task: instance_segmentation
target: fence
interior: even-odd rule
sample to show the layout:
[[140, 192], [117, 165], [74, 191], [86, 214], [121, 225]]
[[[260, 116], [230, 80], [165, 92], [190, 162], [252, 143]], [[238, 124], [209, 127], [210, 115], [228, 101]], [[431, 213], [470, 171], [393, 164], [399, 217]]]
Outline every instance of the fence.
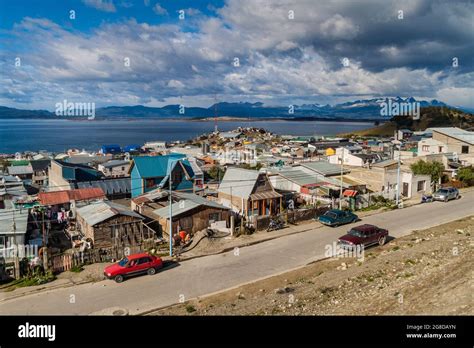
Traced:
[[323, 214], [330, 209], [330, 205], [303, 209], [292, 210], [278, 215], [276, 217], [264, 216], [255, 217], [253, 221], [256, 231], [267, 229], [269, 225], [272, 218], [276, 218], [291, 223], [296, 223], [298, 222], [312, 219]]
[[49, 260], [50, 268], [54, 273], [64, 272], [72, 269], [73, 267], [85, 264], [108, 262], [113, 262], [114, 260], [118, 260], [128, 255], [142, 252], [155, 246], [154, 242], [148, 241], [144, 241], [143, 244], [125, 247], [117, 247], [96, 249], [92, 249], [84, 251], [75, 251], [51, 256]]

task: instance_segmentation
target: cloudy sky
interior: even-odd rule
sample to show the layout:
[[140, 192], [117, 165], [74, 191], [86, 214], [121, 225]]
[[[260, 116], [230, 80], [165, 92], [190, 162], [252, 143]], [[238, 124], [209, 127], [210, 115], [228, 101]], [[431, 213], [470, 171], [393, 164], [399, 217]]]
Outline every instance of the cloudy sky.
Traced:
[[39, 108], [53, 110], [55, 104], [65, 99], [76, 102], [95, 102], [97, 106], [116, 105], [135, 105], [160, 106], [179, 103], [188, 106], [209, 106], [215, 101], [260, 101], [268, 105], [283, 105], [307, 103], [334, 103], [380, 96], [399, 96], [441, 100], [455, 106], [474, 107], [474, 19], [474, 1], [450, 0], [383, 0], [320, 0], [227, 0], [223, 1], [145, 0], [77, 0], [73, 1], [33, 0], [12, 1], [0, 0], [0, 105], [22, 108]]

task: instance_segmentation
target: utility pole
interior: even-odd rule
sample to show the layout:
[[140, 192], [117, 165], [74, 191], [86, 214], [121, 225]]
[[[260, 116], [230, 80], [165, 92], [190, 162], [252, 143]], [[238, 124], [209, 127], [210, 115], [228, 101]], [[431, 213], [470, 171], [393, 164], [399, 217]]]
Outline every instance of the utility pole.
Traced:
[[342, 210], [342, 206], [343, 188], [343, 171], [344, 153], [344, 148], [342, 148], [341, 165], [340, 182], [340, 189], [339, 206], [339, 210]]
[[172, 195], [172, 168], [170, 165], [169, 182], [169, 228], [169, 256], [172, 257], [173, 253], [173, 233], [172, 214], [172, 202], [173, 204]]
[[[15, 208], [12, 214], [12, 230], [14, 234], [14, 243], [13, 247], [14, 255], [14, 271], [15, 279], [19, 279], [21, 275], [19, 259], [17, 242], [16, 233]], [[7, 255], [4, 256], [7, 257]]]
[[397, 209], [399, 205], [400, 187], [400, 166], [401, 162], [400, 161], [400, 156], [401, 148], [399, 145], [398, 152], [398, 158], [397, 175], [397, 182], [396, 199], [396, 203]]

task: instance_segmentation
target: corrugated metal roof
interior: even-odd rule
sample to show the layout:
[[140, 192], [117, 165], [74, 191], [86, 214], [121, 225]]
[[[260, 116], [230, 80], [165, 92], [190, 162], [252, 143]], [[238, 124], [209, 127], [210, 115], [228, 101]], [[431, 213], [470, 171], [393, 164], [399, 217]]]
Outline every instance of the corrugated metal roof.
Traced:
[[[220, 209], [224, 209], [228, 210], [229, 208], [214, 202], [193, 194], [181, 193], [174, 194], [175, 195], [183, 199], [181, 201], [172, 204], [172, 216], [176, 217], [184, 213], [201, 206], [206, 206], [215, 208]], [[157, 215], [164, 218], [169, 218], [169, 206], [152, 211]]]
[[72, 190], [68, 190], [48, 192], [41, 192], [37, 195], [42, 205], [49, 205], [62, 204], [67, 203], [73, 200], [77, 201], [84, 200], [96, 199], [105, 198], [105, 194], [101, 188], [92, 188], [83, 188]]
[[160, 156], [142, 156], [134, 157], [132, 166], [136, 166], [139, 173], [142, 178], [147, 178], [163, 176], [167, 174], [168, 167], [168, 163], [171, 160], [175, 160], [185, 158], [185, 155], [179, 154], [170, 154], [172, 155]]
[[255, 170], [250, 170], [238, 168], [229, 168], [226, 172], [220, 185], [218, 191], [230, 195], [243, 198], [248, 199], [254, 188], [256, 181], [259, 176], [259, 172]]
[[109, 161], [101, 164], [101, 165], [106, 168], [110, 168], [120, 166], [124, 166], [129, 164], [131, 162], [124, 160], [111, 160]]
[[455, 127], [440, 127], [438, 128], [430, 128], [429, 130], [437, 132], [454, 138], [458, 139], [471, 145], [474, 145], [474, 132], [472, 132]]
[[255, 193], [250, 195], [250, 197], [252, 200], [256, 200], [269, 199], [278, 198], [282, 197], [282, 195], [274, 191], [262, 191], [264, 192]]
[[28, 209], [21, 209], [23, 210], [15, 209], [2, 209], [0, 216], [0, 235], [24, 234], [25, 234], [27, 230], [28, 214]]
[[108, 201], [102, 201], [100, 202], [92, 203], [86, 206], [77, 209], [77, 214], [83, 218], [91, 227], [97, 224], [105, 221], [115, 216], [121, 215], [125, 215], [141, 219], [144, 219], [141, 215], [128, 209], [124, 206], [119, 204]]
[[24, 165], [22, 166], [12, 166], [8, 167], [8, 173], [11, 175], [23, 175], [32, 174], [33, 172], [33, 167], [32, 169], [31, 165]]
[[315, 184], [321, 181], [314, 175], [309, 174], [304, 172], [304, 171], [296, 169], [292, 169], [290, 170], [283, 170], [279, 172], [278, 173], [283, 177], [301, 186], [305, 185], [314, 184]]
[[[324, 161], [317, 161], [313, 162], [301, 163], [301, 165], [307, 168], [317, 172], [325, 176], [330, 175], [340, 174], [341, 168], [339, 165], [337, 165]], [[345, 170], [346, 172], [349, 170]]]
[[77, 185], [80, 188], [90, 188], [95, 187], [100, 188], [104, 191], [106, 195], [109, 195], [123, 193], [131, 193], [131, 179], [127, 177], [125, 178], [118, 178], [102, 180], [82, 182], [78, 182]]

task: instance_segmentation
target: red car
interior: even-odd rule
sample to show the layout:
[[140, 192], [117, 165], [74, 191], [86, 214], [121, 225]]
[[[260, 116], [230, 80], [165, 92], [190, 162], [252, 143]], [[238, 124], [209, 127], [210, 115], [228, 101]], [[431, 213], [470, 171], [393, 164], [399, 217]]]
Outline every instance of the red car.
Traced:
[[106, 278], [110, 279], [114, 279], [117, 283], [121, 283], [124, 279], [126, 277], [132, 276], [144, 273], [151, 275], [155, 274], [157, 270], [163, 267], [163, 263], [161, 258], [151, 255], [147, 253], [138, 253], [125, 257], [117, 263], [109, 266], [104, 269], [104, 274]]
[[345, 235], [338, 239], [338, 243], [341, 248], [351, 249], [359, 245], [365, 247], [376, 244], [383, 245], [385, 244], [388, 234], [388, 230], [380, 228], [376, 226], [368, 224], [364, 224], [353, 228]]

